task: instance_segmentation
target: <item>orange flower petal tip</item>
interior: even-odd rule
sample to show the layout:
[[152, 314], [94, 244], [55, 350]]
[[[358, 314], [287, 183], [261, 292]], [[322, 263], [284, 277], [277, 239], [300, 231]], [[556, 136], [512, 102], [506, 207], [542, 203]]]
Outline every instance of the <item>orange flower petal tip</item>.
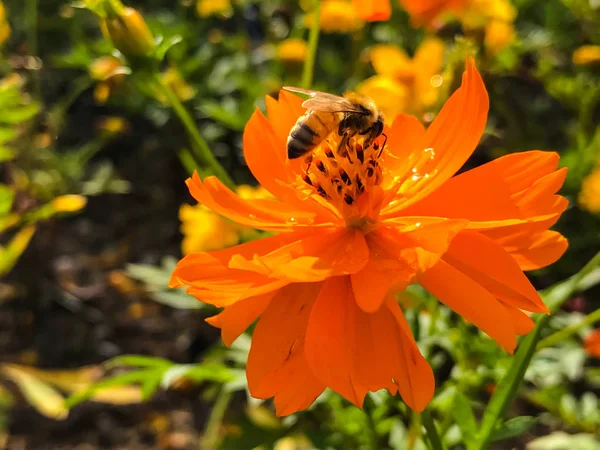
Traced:
[[533, 323], [526, 313], [548, 311], [523, 271], [540, 268], [556, 261], [566, 249], [566, 239], [550, 229], [566, 206], [566, 200], [557, 194], [564, 180], [564, 170], [557, 170], [557, 154], [539, 151], [515, 153], [456, 175], [478, 145], [486, 123], [489, 103], [487, 92], [472, 58], [467, 58], [461, 85], [426, 130], [415, 117], [399, 115], [385, 131], [386, 135], [371, 139], [352, 128], [344, 139], [336, 129], [315, 131], [315, 142], [305, 156], [289, 161], [286, 156], [286, 139], [299, 117], [308, 128], [314, 126], [297, 96], [283, 91], [277, 100], [267, 97], [267, 116], [255, 111], [244, 131], [244, 156], [253, 175], [274, 198], [242, 198], [212, 177], [202, 181], [196, 173], [187, 183], [193, 196], [205, 206], [236, 223], [279, 233], [219, 251], [192, 253], [181, 260], [173, 274], [170, 286], [188, 286], [189, 292], [203, 302], [225, 309], [207, 322], [221, 329], [224, 344], [229, 345], [256, 320], [246, 372], [250, 394], [261, 399], [274, 398], [277, 415], [287, 415], [307, 408], [328, 387], [360, 407], [367, 392], [383, 389], [399, 394], [410, 408], [421, 412], [433, 397], [435, 386], [433, 372], [417, 346], [394, 294], [409, 284], [418, 283], [512, 354], [519, 336], [532, 331]]

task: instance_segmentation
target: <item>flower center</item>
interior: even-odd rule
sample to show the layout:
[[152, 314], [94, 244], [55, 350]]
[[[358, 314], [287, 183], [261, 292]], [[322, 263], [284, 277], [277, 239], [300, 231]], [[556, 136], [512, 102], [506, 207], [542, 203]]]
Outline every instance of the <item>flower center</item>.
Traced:
[[313, 152], [306, 156], [302, 165], [303, 181], [314, 190], [317, 194], [326, 199], [336, 208], [351, 226], [356, 226], [356, 221], [370, 215], [368, 198], [372, 196], [375, 187], [381, 184], [383, 177], [380, 159], [383, 152], [380, 138], [372, 143], [365, 142], [365, 136], [356, 135], [344, 141], [337, 133], [331, 133], [329, 137], [317, 146]]

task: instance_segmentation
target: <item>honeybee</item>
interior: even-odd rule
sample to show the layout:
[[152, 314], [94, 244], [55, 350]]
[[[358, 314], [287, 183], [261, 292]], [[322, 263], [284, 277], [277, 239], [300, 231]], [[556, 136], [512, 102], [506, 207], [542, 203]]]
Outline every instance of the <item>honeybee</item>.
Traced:
[[366, 148], [383, 132], [384, 118], [382, 113], [371, 98], [352, 92], [348, 92], [342, 97], [327, 93], [293, 87], [282, 87], [287, 91], [301, 93], [311, 97], [301, 104], [308, 111], [299, 118], [290, 132], [287, 142], [287, 155], [289, 159], [295, 159], [311, 151], [325, 139], [329, 134], [337, 129], [338, 135], [343, 137], [339, 147], [343, 152], [349, 138], [357, 134], [366, 136], [364, 144]]

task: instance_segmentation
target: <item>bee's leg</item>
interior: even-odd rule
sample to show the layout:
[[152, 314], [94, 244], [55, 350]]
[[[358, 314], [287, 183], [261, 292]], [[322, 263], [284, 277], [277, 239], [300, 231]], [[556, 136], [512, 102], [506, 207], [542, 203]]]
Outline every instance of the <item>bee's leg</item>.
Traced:
[[343, 157], [347, 155], [348, 153], [348, 143], [350, 136], [347, 131], [344, 130], [341, 134], [342, 138], [339, 143], [337, 151], [338, 155], [342, 156]]
[[383, 144], [382, 144], [379, 152], [377, 158], [379, 158], [380, 157], [387, 142], [388, 136], [384, 133], [381, 134], [384, 136], [384, 140]]

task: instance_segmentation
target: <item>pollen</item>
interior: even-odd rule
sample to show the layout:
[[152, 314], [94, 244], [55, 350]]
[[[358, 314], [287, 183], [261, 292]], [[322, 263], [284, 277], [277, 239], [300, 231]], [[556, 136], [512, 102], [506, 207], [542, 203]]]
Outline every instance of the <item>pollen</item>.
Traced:
[[345, 141], [334, 132], [322, 142], [313, 152], [305, 157], [302, 166], [302, 179], [306, 186], [331, 203], [347, 221], [352, 221], [361, 215], [356, 206], [359, 200], [373, 191], [373, 187], [381, 185], [383, 178], [380, 158], [383, 152], [382, 144], [385, 142], [383, 137], [372, 143], [365, 142], [365, 136], [354, 136]]

